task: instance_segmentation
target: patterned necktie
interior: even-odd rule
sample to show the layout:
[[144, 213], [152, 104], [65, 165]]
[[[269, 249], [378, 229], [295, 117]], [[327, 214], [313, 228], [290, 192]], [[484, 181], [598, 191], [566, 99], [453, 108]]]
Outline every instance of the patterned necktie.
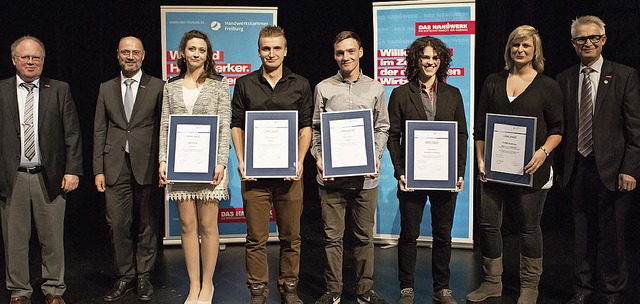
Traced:
[[126, 79], [124, 82], [126, 86], [126, 89], [124, 99], [124, 105], [127, 121], [130, 121], [130, 119], [134, 104], [134, 100], [133, 91], [131, 86], [136, 81], [133, 79]]
[[586, 67], [581, 71], [584, 75], [582, 84], [580, 105], [579, 110], [578, 148], [578, 152], [584, 156], [588, 156], [593, 150], [592, 128], [593, 116], [593, 100], [594, 92], [592, 83], [590, 77], [590, 73], [594, 71], [591, 67]]
[[24, 129], [24, 138], [23, 142], [24, 150], [25, 157], [30, 161], [35, 155], [35, 143], [34, 120], [33, 113], [34, 109], [34, 105], [35, 93], [34, 89], [36, 84], [30, 83], [23, 83], [20, 85], [28, 90], [28, 94], [27, 94], [24, 112], [24, 123], [23, 121]]

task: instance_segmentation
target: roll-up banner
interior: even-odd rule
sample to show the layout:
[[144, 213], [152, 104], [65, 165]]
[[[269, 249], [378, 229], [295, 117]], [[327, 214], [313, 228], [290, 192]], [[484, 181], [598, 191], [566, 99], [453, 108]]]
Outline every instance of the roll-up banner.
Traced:
[[[391, 95], [393, 89], [408, 82], [404, 74], [406, 50], [415, 39], [425, 36], [433, 36], [443, 41], [451, 51], [452, 59], [446, 82], [458, 88], [462, 94], [469, 133], [473, 130], [474, 79], [475, 1], [440, 1], [413, 1], [379, 2], [373, 3], [374, 45], [374, 56], [375, 78], [384, 85], [387, 98]], [[394, 169], [387, 151], [383, 157], [379, 190], [379, 197], [376, 220], [376, 239], [377, 243], [395, 244], [400, 233], [400, 216], [397, 195], [397, 182], [392, 174]], [[469, 248], [473, 246], [473, 207], [472, 203], [473, 187], [473, 176], [472, 168], [474, 155], [472, 137], [469, 136], [464, 190], [458, 194], [452, 233], [453, 246]], [[428, 245], [432, 239], [430, 206], [428, 202], [424, 211], [419, 242]]]
[[[212, 44], [212, 55], [219, 73], [226, 77], [229, 83], [232, 97], [236, 79], [260, 67], [261, 62], [257, 54], [258, 49], [257, 42], [260, 29], [268, 25], [276, 25], [277, 19], [277, 7], [215, 7], [193, 6], [162, 6], [161, 11], [163, 71], [163, 80], [179, 75], [177, 64], [179, 57], [178, 46], [184, 33], [194, 29], [199, 30], [207, 34]], [[231, 149], [229, 155], [228, 168], [229, 190], [230, 198], [220, 202], [218, 222], [221, 243], [240, 242], [245, 242], [246, 228], [241, 191], [241, 185], [237, 170], [237, 161], [233, 147], [230, 142]], [[165, 204], [165, 244], [180, 244], [180, 226], [177, 208], [175, 202], [167, 200]], [[274, 237], [276, 232], [275, 217], [272, 209], [270, 228], [271, 236]]]

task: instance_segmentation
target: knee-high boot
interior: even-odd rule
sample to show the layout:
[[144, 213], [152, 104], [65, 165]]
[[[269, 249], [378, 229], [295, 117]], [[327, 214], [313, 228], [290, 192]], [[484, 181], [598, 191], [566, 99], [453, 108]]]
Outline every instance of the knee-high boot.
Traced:
[[520, 255], [520, 279], [521, 285], [520, 294], [517, 304], [533, 304], [537, 303], [538, 291], [538, 286], [543, 269], [542, 265], [543, 263], [542, 258], [530, 258]]
[[478, 302], [483, 301], [490, 297], [500, 297], [502, 293], [502, 276], [503, 270], [502, 255], [498, 258], [494, 259], [483, 257], [482, 263], [483, 263], [484, 280], [478, 288], [467, 295], [466, 299], [471, 302]]

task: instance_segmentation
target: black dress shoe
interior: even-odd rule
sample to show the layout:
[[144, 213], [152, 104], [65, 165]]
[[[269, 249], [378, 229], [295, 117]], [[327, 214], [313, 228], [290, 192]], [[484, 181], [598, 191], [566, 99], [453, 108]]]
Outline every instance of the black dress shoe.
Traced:
[[110, 291], [104, 296], [103, 297], [103, 301], [109, 302], [113, 302], [118, 300], [133, 290], [133, 281], [130, 281], [118, 280], [114, 285]]
[[577, 293], [566, 303], [569, 304], [585, 304], [589, 302], [590, 294], [581, 293]]
[[141, 301], [150, 301], [154, 290], [153, 291], [153, 286], [147, 278], [138, 278], [137, 283], [137, 298]]

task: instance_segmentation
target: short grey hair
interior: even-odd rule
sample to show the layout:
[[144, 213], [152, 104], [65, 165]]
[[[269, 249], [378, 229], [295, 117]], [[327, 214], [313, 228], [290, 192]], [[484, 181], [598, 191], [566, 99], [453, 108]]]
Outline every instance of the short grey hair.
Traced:
[[590, 15], [584, 15], [586, 16], [581, 16], [572, 21], [571, 28], [571, 34], [572, 38], [576, 38], [577, 27], [580, 26], [585, 25], [594, 24], [600, 28], [600, 34], [603, 35], [605, 34], [605, 24], [599, 17]]
[[16, 56], [16, 49], [17, 47], [22, 41], [27, 40], [32, 40], [39, 44], [41, 48], [42, 52], [42, 57], [44, 58], [46, 54], [45, 53], [45, 47], [43, 43], [37, 38], [32, 36], [26, 35], [19, 38], [12, 43], [10, 48], [11, 52], [11, 56], [14, 57]]

